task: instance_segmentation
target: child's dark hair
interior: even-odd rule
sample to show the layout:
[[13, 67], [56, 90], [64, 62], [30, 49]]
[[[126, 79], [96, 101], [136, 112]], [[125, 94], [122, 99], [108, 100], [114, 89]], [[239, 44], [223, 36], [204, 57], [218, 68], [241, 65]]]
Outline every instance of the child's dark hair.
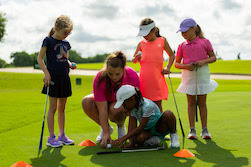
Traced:
[[63, 29], [67, 29], [72, 30], [73, 28], [73, 24], [71, 20], [68, 16], [64, 15], [62, 15], [58, 17], [55, 22], [54, 26], [50, 31], [48, 35], [48, 36], [52, 36], [55, 32], [55, 29], [59, 29], [59, 30]]
[[105, 79], [106, 83], [106, 95], [108, 98], [108, 96], [111, 91], [111, 84], [110, 86], [111, 81], [108, 75], [107, 71], [107, 67], [109, 66], [114, 68], [121, 67], [123, 69], [125, 68], [126, 62], [126, 55], [121, 51], [117, 51], [113, 53], [112, 53], [107, 57], [105, 61], [105, 65], [102, 71], [99, 79], [98, 82], [97, 86], [99, 87], [100, 85], [102, 80]]
[[[146, 18], [142, 20], [140, 24], [140, 26], [146, 25], [150, 24], [154, 22], [151, 18]], [[154, 31], [155, 29], [155, 34], [157, 37], [161, 37], [160, 33], [159, 32], [159, 28], [158, 27], [154, 27], [151, 31]]]
[[195, 32], [196, 36], [198, 36], [200, 38], [205, 38], [204, 35], [204, 34], [201, 29], [201, 28], [197, 23], [196, 31]]
[[[135, 87], [136, 94], [134, 95], [138, 105], [143, 101], [144, 101], [143, 98], [142, 94], [141, 93], [140, 89], [139, 89]], [[138, 107], [140, 106], [136, 106]]]

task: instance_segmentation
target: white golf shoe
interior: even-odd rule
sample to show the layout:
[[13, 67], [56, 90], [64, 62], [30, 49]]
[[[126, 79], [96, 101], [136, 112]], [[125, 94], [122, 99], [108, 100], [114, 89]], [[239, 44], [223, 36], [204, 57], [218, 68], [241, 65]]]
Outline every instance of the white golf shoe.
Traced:
[[124, 125], [121, 127], [117, 127], [118, 135], [118, 139], [121, 138], [126, 135], [126, 129]]
[[153, 136], [151, 137], [144, 142], [144, 146], [152, 146], [150, 147], [155, 146], [156, 146], [160, 144], [161, 142], [160, 138], [157, 136]]
[[[99, 143], [102, 141], [104, 135], [103, 130], [101, 127], [100, 133], [96, 138], [96, 142]], [[114, 133], [113, 132], [113, 127], [109, 126], [110, 134]]]
[[195, 128], [191, 128], [189, 132], [188, 139], [197, 139], [196, 130]]
[[202, 131], [201, 135], [200, 136], [204, 139], [211, 139], [211, 137], [210, 133], [209, 133], [207, 128], [204, 128]]
[[179, 135], [178, 137], [177, 133], [172, 133], [170, 134], [171, 140], [170, 147], [172, 148], [176, 148], [180, 147], [179, 139]]

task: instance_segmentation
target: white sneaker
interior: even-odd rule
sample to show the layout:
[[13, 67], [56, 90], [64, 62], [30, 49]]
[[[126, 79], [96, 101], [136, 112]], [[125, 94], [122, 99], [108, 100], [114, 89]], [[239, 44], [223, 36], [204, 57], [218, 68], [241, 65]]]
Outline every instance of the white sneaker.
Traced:
[[196, 139], [197, 137], [196, 133], [196, 129], [195, 128], [191, 128], [189, 132], [188, 139]]
[[126, 135], [126, 129], [124, 125], [121, 127], [117, 127], [118, 135], [118, 139], [121, 138]]
[[153, 136], [151, 137], [144, 142], [144, 146], [156, 146], [160, 144], [161, 142], [160, 138], [157, 136]]
[[[96, 138], [96, 142], [99, 143], [102, 141], [104, 135], [103, 130], [101, 127], [100, 133]], [[113, 127], [109, 126], [110, 134], [114, 133], [113, 132]]]
[[200, 136], [204, 139], [211, 139], [211, 137], [210, 133], [209, 133], [207, 128], [204, 128], [202, 131], [201, 135]]
[[171, 147], [172, 148], [176, 148], [180, 147], [179, 139], [179, 135], [178, 137], [177, 133], [172, 133], [170, 134], [171, 140], [170, 148]]

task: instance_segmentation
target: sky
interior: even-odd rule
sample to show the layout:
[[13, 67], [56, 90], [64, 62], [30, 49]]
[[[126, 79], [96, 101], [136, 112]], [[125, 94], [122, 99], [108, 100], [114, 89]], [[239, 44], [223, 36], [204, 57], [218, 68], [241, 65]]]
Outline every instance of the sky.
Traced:
[[83, 57], [91, 57], [98, 54], [110, 53], [121, 49], [127, 56], [129, 60], [133, 55], [137, 45], [142, 39], [142, 37], [137, 37], [138, 29], [140, 23], [142, 19], [149, 17], [153, 19], [160, 30], [160, 34], [166, 38], [170, 46], [173, 50], [177, 50], [178, 45], [184, 40], [180, 33], [176, 33], [182, 20], [189, 17], [194, 18], [201, 27], [204, 33], [206, 38], [210, 40], [217, 56], [225, 60], [236, 60], [239, 52], [241, 59], [251, 59], [251, 1], [247, 0], [179, 0], [172, 1], [162, 0], [134, 0], [130, 1], [126, 0], [61, 0], [0, 0], [0, 12], [4, 13], [8, 21], [6, 27], [6, 31], [7, 35], [4, 36], [4, 41], [0, 43], [0, 58], [9, 63], [13, 61], [10, 57], [11, 53], [25, 51], [30, 54], [39, 51], [43, 40], [53, 26], [56, 18], [62, 14], [69, 16], [73, 23], [73, 31], [67, 38], [73, 49], [77, 51]]

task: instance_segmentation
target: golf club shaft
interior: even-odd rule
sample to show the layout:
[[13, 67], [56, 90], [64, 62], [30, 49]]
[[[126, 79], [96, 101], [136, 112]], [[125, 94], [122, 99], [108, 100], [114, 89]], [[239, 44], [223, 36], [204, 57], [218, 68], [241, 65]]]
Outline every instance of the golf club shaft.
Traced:
[[47, 88], [46, 99], [44, 113], [42, 125], [42, 127], [40, 139], [39, 148], [38, 155], [39, 157], [40, 150], [41, 152], [43, 137], [44, 128], [45, 118], [47, 105], [49, 90], [49, 85]]
[[170, 73], [168, 76], [170, 83], [171, 88], [172, 90], [173, 98], [175, 103], [177, 114], [179, 119], [180, 127], [182, 132], [183, 140], [183, 150], [184, 148], [185, 134], [183, 128], [181, 120], [179, 114], [178, 108], [175, 97], [174, 92], [172, 85], [171, 78], [170, 77]]
[[197, 86], [198, 82], [197, 73], [198, 68], [196, 65], [195, 70], [196, 74], [195, 79], [195, 97], [196, 95], [195, 99], [196, 97], [195, 108], [195, 114], [196, 122], [198, 122], [198, 96], [197, 95], [198, 91], [197, 93], [198, 89], [198, 84]]

